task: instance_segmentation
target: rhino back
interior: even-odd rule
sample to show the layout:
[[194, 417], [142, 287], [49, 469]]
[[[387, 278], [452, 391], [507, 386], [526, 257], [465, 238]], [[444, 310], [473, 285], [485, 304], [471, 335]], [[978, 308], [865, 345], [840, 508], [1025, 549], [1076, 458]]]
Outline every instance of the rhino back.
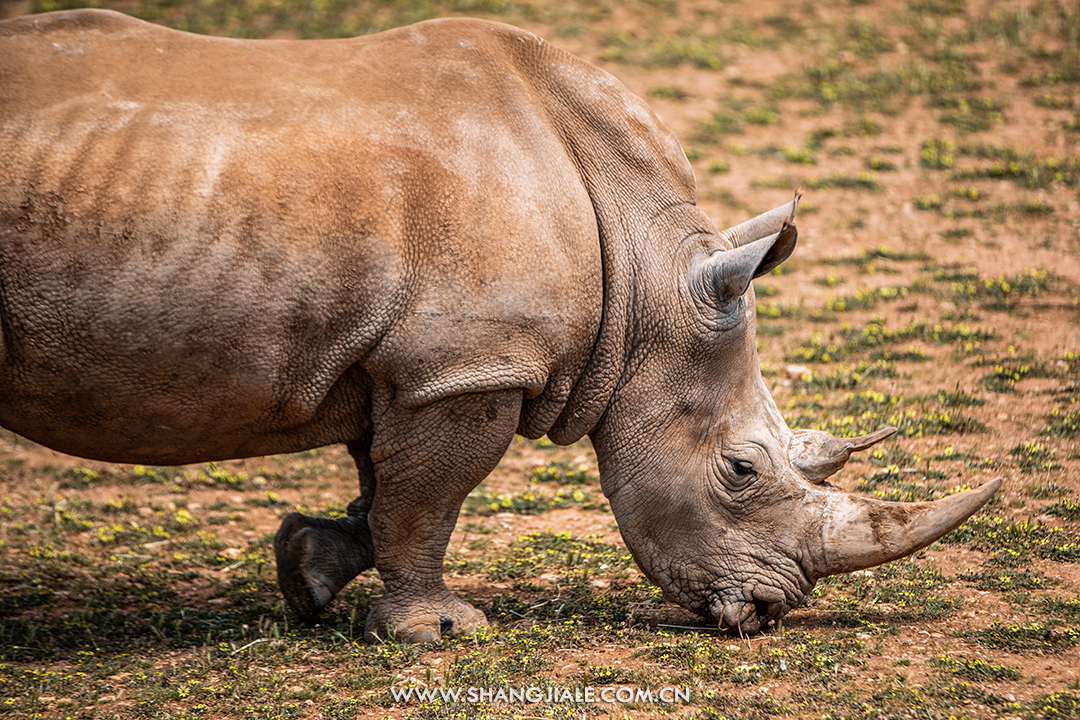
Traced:
[[592, 348], [602, 310], [600, 247], [589, 192], [526, 76], [506, 64], [486, 23], [431, 23], [366, 38], [319, 42], [239, 41], [178, 33], [108, 12], [76, 11], [0, 23], [0, 338], [0, 424], [64, 451], [115, 460], [180, 462], [284, 451], [353, 439], [363, 432], [373, 395], [419, 405], [460, 392], [518, 386], [539, 408], [540, 425], [557, 415]]

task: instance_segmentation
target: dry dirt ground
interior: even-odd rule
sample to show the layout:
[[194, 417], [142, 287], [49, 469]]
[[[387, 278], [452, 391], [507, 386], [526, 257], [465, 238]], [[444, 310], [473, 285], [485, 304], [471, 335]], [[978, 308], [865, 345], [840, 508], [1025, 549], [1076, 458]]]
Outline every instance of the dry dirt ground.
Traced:
[[[661, 600], [630, 561], [597, 481], [595, 459], [587, 441], [568, 448], [519, 439], [465, 507], [447, 557], [448, 582], [492, 619], [490, 632], [425, 647], [362, 644], [363, 617], [382, 589], [374, 574], [354, 581], [318, 626], [299, 625], [284, 609], [277, 592], [270, 541], [286, 512], [340, 513], [357, 488], [349, 459], [341, 448], [180, 468], [109, 465], [65, 456], [0, 432], [0, 717], [262, 718], [691, 716], [695, 717], [1080, 718], [1080, 323], [1080, 10], [1072, 0], [831, 0], [827, 2], [501, 2], [243, 2], [152, 0], [102, 4], [188, 30], [251, 37], [306, 37], [356, 34], [439, 15], [479, 15], [520, 25], [607, 69], [643, 98], [682, 141], [698, 177], [700, 206], [722, 227], [804, 194], [794, 258], [756, 285], [762, 371], [790, 424], [853, 434], [895, 424], [899, 434], [845, 469], [834, 482], [847, 489], [893, 500], [931, 499], [999, 476], [1005, 482], [995, 501], [965, 526], [909, 560], [826, 581], [778, 627], [750, 639], [724, 634]], [[690, 701], [577, 704], [394, 700], [390, 688], [532, 687], [690, 688]], [[1, 0], [0, 17], [79, 4]]]

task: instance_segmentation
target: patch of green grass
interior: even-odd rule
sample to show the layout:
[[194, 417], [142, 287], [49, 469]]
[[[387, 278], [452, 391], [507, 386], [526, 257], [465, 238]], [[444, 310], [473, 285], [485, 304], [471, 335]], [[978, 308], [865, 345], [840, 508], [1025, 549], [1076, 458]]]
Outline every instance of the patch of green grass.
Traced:
[[929, 194], [922, 194], [916, 197], [913, 204], [916, 209], [924, 211], [937, 210], [943, 206], [943, 200], [936, 194], [933, 193]]
[[966, 278], [958, 278], [950, 284], [954, 300], [959, 303], [968, 303], [979, 301], [988, 309], [1007, 311], [1014, 310], [1022, 298], [1037, 298], [1053, 287], [1055, 280], [1046, 270], [1025, 269], [1019, 273], [1009, 276], [980, 278], [977, 274]]
[[743, 133], [743, 119], [739, 113], [726, 110], [721, 110], [711, 114], [709, 118], [702, 122], [697, 133], [694, 137], [700, 142], [717, 142], [716, 135], [739, 134]]
[[675, 67], [681, 65], [690, 65], [701, 69], [720, 70], [727, 64], [722, 51], [723, 44], [719, 38], [711, 36], [701, 36], [690, 32], [679, 34], [657, 34], [643, 39], [627, 32], [619, 31], [607, 35], [600, 56], [602, 60], [646, 67]]
[[1060, 581], [1053, 578], [1048, 578], [1033, 572], [1026, 570], [1003, 571], [999, 570], [983, 570], [977, 573], [971, 573], [960, 575], [960, 579], [972, 583], [977, 589], [1004, 592], [1014, 591], [1019, 589], [1034, 590], [1061, 585]]
[[689, 94], [683, 88], [673, 85], [663, 85], [652, 88], [647, 92], [650, 97], [662, 98], [670, 100], [681, 101], [689, 97]]
[[[928, 473], [921, 472], [913, 468], [903, 469], [895, 465], [889, 465], [861, 479], [856, 486], [857, 491], [871, 493], [879, 499], [892, 502], [913, 502], [933, 500], [941, 496], [940, 489], [923, 480], [929, 479]], [[943, 479], [943, 473], [934, 473], [937, 479]]]
[[567, 531], [559, 532], [530, 532], [519, 537], [510, 547], [507, 556], [487, 567], [487, 576], [494, 581], [535, 577], [545, 570], [555, 569], [565, 577], [586, 577], [604, 570], [607, 576], [624, 571], [633, 566], [632, 556], [623, 547], [606, 544], [598, 541], [577, 538]]
[[825, 106], [840, 105], [860, 110], [865, 108], [887, 113], [895, 112], [911, 97], [917, 95], [965, 92], [977, 89], [981, 85], [966, 62], [956, 62], [946, 57], [947, 62], [927, 62], [921, 58], [908, 61], [891, 70], [878, 70], [863, 71], [858, 67], [830, 58], [820, 62], [806, 64], [803, 78], [796, 85], [795, 94], [815, 100]]
[[825, 287], [835, 287], [845, 281], [834, 272], [830, 272], [826, 277], [819, 277], [814, 279], [814, 283]]
[[1080, 628], [1050, 626], [1035, 622], [1024, 625], [998, 622], [983, 630], [960, 632], [959, 636], [969, 639], [990, 649], [1000, 649], [1019, 654], [1049, 654], [1061, 652], [1075, 646], [1080, 639]]
[[1070, 499], [1063, 499], [1057, 503], [1043, 508], [1043, 512], [1049, 515], [1072, 521], [1080, 521], [1080, 503]]
[[993, 373], [983, 377], [982, 382], [987, 389], [998, 393], [1010, 393], [1015, 391], [1015, 384], [1028, 377], [1039, 377], [1043, 375], [1037, 367], [1026, 363], [1011, 363], [1009, 364], [995, 364]]
[[1030, 717], [1034, 718], [1045, 719], [1075, 720], [1080, 717], [1080, 697], [1067, 692], [1057, 692], [1038, 700], [1032, 704]]
[[573, 489], [558, 488], [554, 493], [537, 487], [531, 487], [523, 492], [514, 494], [509, 493], [493, 494], [479, 488], [468, 495], [462, 508], [462, 514], [486, 516], [501, 512], [505, 512], [524, 515], [536, 515], [555, 509], [578, 507], [586, 510], [607, 509], [608, 505], [602, 498], [594, 499], [594, 493], [577, 488]]
[[989, 130], [996, 124], [1004, 121], [1004, 110], [1009, 107], [1008, 101], [1000, 101], [987, 98], [952, 96], [948, 95], [936, 98], [931, 102], [931, 106], [942, 108], [946, 110], [939, 118], [940, 122], [954, 126], [962, 133], [971, 133]]
[[816, 164], [816, 159], [809, 149], [803, 148], [785, 147], [780, 150], [786, 162], [796, 163], [806, 165], [812, 165]]
[[1047, 448], [1044, 444], [1034, 441], [1028, 441], [1015, 447], [1009, 453], [1015, 458], [1022, 473], [1028, 474], [1038, 472], [1044, 472], [1061, 467], [1051, 459], [1054, 453], [1052, 449]]
[[961, 227], [951, 228], [945, 230], [940, 234], [943, 238], [951, 240], [956, 240], [971, 236], [973, 233], [969, 228]]
[[974, 682], [1019, 680], [1022, 676], [1020, 669], [1013, 666], [991, 663], [980, 659], [956, 658], [946, 655], [942, 655], [927, 661], [930, 666], [940, 670]]
[[965, 13], [966, 7], [966, 0], [908, 0], [908, 9], [914, 12], [945, 16], [961, 15]]
[[933, 359], [924, 348], [912, 345], [901, 350], [883, 349], [873, 351], [870, 355], [871, 360], [877, 360], [897, 362], [924, 362]]
[[990, 164], [978, 167], [953, 170], [951, 177], [956, 180], [987, 179], [1008, 179], [1021, 186], [1034, 189], [1047, 187], [1056, 184], [1070, 186], [1077, 185], [1077, 178], [1080, 173], [1080, 156], [1062, 159], [1055, 156], [1041, 157], [1030, 151], [1021, 151], [1014, 148], [992, 145], [981, 144], [979, 145], [965, 145], [958, 150], [960, 154], [978, 159], [991, 160]]
[[585, 465], [575, 466], [568, 462], [562, 461], [557, 461], [550, 464], [534, 468], [529, 472], [528, 479], [530, 483], [555, 483], [561, 485], [582, 486], [599, 481], [589, 473], [589, 467]]
[[872, 155], [867, 159], [866, 166], [867, 168], [878, 172], [890, 172], [898, 170], [896, 163], [876, 155]]
[[957, 146], [953, 140], [929, 139], [923, 142], [920, 151], [920, 165], [932, 169], [946, 170], [950, 169], [955, 165]]
[[896, 445], [892, 445], [887, 447], [878, 447], [868, 455], [869, 463], [873, 466], [883, 468], [891, 466], [911, 467], [921, 462], [921, 457], [917, 455], [909, 453], [902, 448]]
[[828, 259], [822, 262], [831, 265], [854, 265], [859, 267], [862, 272], [873, 272], [879, 261], [899, 262], [926, 261], [930, 259], [923, 251], [902, 251], [888, 245], [882, 244], [875, 248], [864, 249], [855, 255], [844, 256], [838, 258]]
[[874, 288], [862, 288], [855, 291], [852, 295], [835, 297], [831, 295], [827, 300], [823, 310], [827, 313], [874, 309], [880, 301], [892, 301], [907, 298], [911, 289], [907, 286], [886, 286]]
[[938, 403], [944, 407], [968, 407], [984, 405], [986, 401], [972, 394], [959, 389], [959, 385], [952, 391], [939, 390], [934, 397], [935, 397]]
[[1074, 103], [1072, 95], [1057, 95], [1049, 93], [1045, 93], [1036, 97], [1034, 102], [1036, 106], [1055, 109], [1063, 109], [1072, 108]]
[[894, 42], [871, 22], [866, 20], [855, 19], [848, 22], [846, 29], [847, 43], [847, 49], [864, 58], [870, 58], [894, 49]]
[[1019, 210], [1023, 213], [1029, 215], [1044, 215], [1054, 213], [1054, 206], [1037, 199], [1022, 202], [1019, 206]]
[[774, 109], [765, 107], [752, 107], [744, 111], [743, 116], [747, 124], [763, 126], [770, 125], [777, 125], [780, 121], [780, 113]]
[[1059, 599], [1049, 596], [1044, 596], [1037, 604], [1041, 611], [1053, 617], [1062, 617], [1076, 620], [1080, 620], [1080, 598]]
[[1025, 485], [1025, 490], [1028, 495], [1035, 499], [1052, 499], [1061, 497], [1069, 493], [1068, 488], [1057, 485], [1049, 481], [1042, 481], [1042, 482]]
[[882, 622], [891, 623], [916, 622], [938, 619], [954, 614], [963, 604], [962, 600], [944, 596], [948, 581], [937, 567], [904, 560], [883, 565], [870, 571], [828, 578], [818, 583], [823, 592], [814, 594], [831, 600], [830, 608], [838, 621], [850, 627], [858, 627]]
[[812, 132], [808, 137], [806, 143], [807, 149], [814, 151], [819, 150], [823, 147], [826, 140], [830, 138], [839, 136], [841, 131], [836, 128], [831, 126], [821, 128]]
[[1072, 439], [1080, 436], [1080, 410], [1064, 411], [1060, 408], [1053, 408], [1047, 417], [1047, 424], [1043, 433], [1065, 439]]
[[806, 188], [811, 190], [840, 189], [862, 190], [872, 192], [881, 192], [883, 187], [874, 174], [867, 172], [861, 172], [853, 176], [835, 173], [820, 177], [808, 177], [805, 181]]
[[[789, 357], [790, 362], [829, 362], [843, 359], [851, 354], [872, 350], [871, 359], [878, 361], [923, 361], [929, 358], [925, 350], [917, 345], [895, 350], [888, 346], [918, 340], [938, 344], [955, 343], [962, 345], [965, 352], [973, 352], [989, 335], [984, 331], [961, 323], [951, 327], [939, 325], [929, 326], [925, 321], [917, 319], [905, 326], [890, 328], [885, 325], [882, 317], [874, 315], [863, 327], [846, 327], [841, 329], [842, 342], [837, 342], [822, 333], [813, 333], [805, 344], [795, 349]], [[837, 298], [830, 297], [821, 313], [823, 319], [829, 314], [854, 309], [867, 309], [876, 305], [879, 299], [894, 299], [906, 297], [909, 292], [907, 287], [894, 288], [885, 287], [876, 289], [856, 291], [854, 296]]]
[[884, 378], [895, 377], [896, 370], [893, 364], [880, 361], [872, 363], [864, 361], [853, 367], [840, 367], [825, 373], [821, 373], [811, 370], [808, 376], [804, 375], [801, 379], [805, 391], [813, 393], [855, 388], [870, 378]]
[[991, 554], [1004, 565], [1011, 566], [1023, 561], [1024, 556], [1028, 554], [1061, 562], [1080, 562], [1080, 536], [1061, 528], [1048, 526], [1035, 520], [1012, 522], [997, 516], [976, 515], [942, 538], [943, 544], [960, 545]]

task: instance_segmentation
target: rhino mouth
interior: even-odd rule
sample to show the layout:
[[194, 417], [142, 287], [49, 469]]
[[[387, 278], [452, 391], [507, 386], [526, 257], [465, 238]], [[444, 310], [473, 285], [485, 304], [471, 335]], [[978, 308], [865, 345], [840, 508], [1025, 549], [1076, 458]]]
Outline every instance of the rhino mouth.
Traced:
[[774, 558], [770, 564], [760, 559], [761, 567], [769, 568], [773, 574], [774, 582], [752, 581], [740, 584], [725, 583], [713, 585], [707, 613], [717, 622], [720, 629], [743, 635], [751, 635], [766, 630], [770, 625], [777, 624], [791, 610], [800, 605], [804, 598], [814, 587], [807, 570], [799, 560], [785, 555], [783, 563]]
[[734, 600], [730, 597], [722, 598], [718, 596], [710, 604], [709, 611], [721, 630], [726, 630], [742, 635], [751, 635], [765, 630], [772, 624], [779, 621], [792, 608], [787, 601], [772, 601], [757, 597], [748, 600], [742, 599]]

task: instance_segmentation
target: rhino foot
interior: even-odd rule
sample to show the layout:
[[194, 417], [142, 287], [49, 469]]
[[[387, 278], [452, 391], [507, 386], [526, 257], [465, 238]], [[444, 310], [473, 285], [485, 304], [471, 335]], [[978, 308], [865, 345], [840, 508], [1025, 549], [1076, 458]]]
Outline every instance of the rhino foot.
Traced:
[[292, 513], [285, 517], [275, 537], [274, 546], [276, 556], [279, 585], [289, 607], [304, 620], [314, 620], [344, 586], [361, 572], [373, 566], [374, 551], [366, 514], [350, 516], [336, 520], [309, 517], [298, 513]]
[[365, 639], [369, 642], [379, 642], [389, 640], [417, 643], [437, 641], [445, 636], [469, 634], [488, 624], [484, 613], [446, 590], [444, 596], [434, 601], [416, 598], [405, 599], [385, 596], [371, 609], [366, 622]]

